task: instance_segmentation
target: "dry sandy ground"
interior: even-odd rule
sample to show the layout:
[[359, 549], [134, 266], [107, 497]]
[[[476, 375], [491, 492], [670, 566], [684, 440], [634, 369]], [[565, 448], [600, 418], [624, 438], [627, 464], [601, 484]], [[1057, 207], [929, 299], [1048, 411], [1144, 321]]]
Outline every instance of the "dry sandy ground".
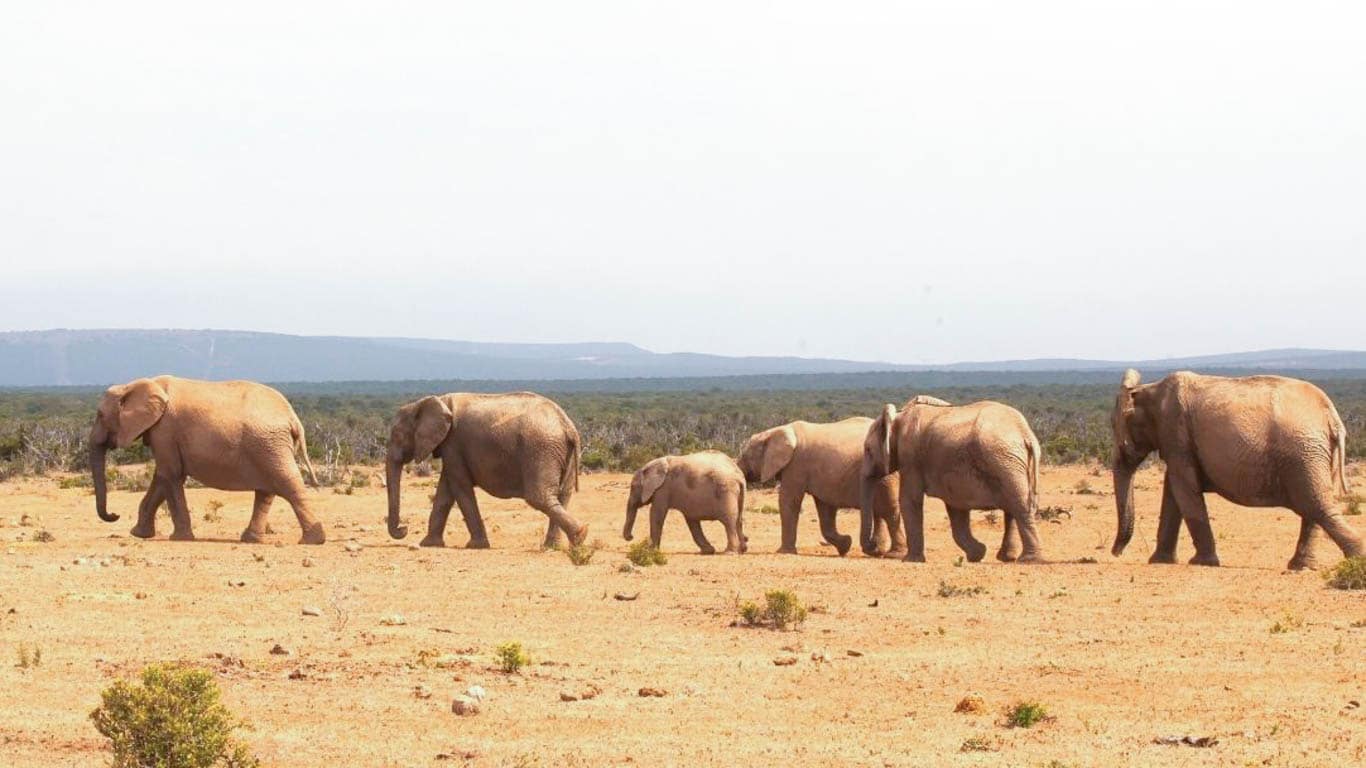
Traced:
[[[749, 556], [699, 556], [678, 516], [666, 525], [667, 566], [625, 573], [620, 529], [627, 477], [587, 474], [573, 506], [607, 548], [580, 568], [559, 552], [538, 552], [545, 519], [519, 502], [481, 499], [495, 550], [409, 550], [421, 536], [431, 479], [409, 479], [404, 502], [413, 530], [407, 543], [390, 542], [382, 522], [382, 488], [314, 496], [332, 540], [320, 549], [294, 545], [299, 530], [280, 501], [271, 516], [281, 545], [240, 545], [235, 538], [249, 516], [251, 495], [192, 489], [199, 542], [139, 541], [126, 536], [139, 496], [115, 492], [110, 507], [125, 517], [113, 526], [97, 521], [88, 490], [60, 490], [52, 479], [0, 484], [0, 765], [87, 766], [105, 763], [104, 744], [87, 719], [102, 687], [155, 661], [182, 660], [218, 669], [227, 702], [255, 727], [244, 736], [268, 766], [546, 765], [979, 765], [1346, 766], [1366, 759], [1366, 597], [1325, 588], [1319, 574], [1282, 572], [1296, 539], [1297, 519], [1289, 511], [1245, 510], [1211, 498], [1223, 569], [1149, 565], [1160, 478], [1150, 471], [1139, 481], [1139, 529], [1127, 555], [1112, 560], [1113, 497], [1076, 492], [1081, 481], [1108, 492], [1109, 480], [1091, 468], [1046, 468], [1041, 503], [1072, 508], [1073, 517], [1041, 528], [1051, 565], [959, 564], [940, 505], [929, 506], [927, 565], [837, 556], [820, 542], [813, 508], [802, 516], [799, 556], [777, 556], [778, 519], [757, 509], [774, 501], [772, 492], [750, 493]], [[792, 589], [815, 609], [801, 630], [789, 632], [732, 627], [736, 603], [779, 587]], [[1001, 711], [1017, 699], [1043, 702], [1054, 719], [1028, 730], [1003, 727]], [[491, 649], [506, 640], [521, 640], [537, 662], [516, 676], [494, 670]], [[450, 700], [472, 684], [487, 690], [482, 714], [453, 716]], [[1155, 745], [1155, 737], [1217, 736], [1213, 748]], [[20, 643], [42, 648], [42, 666], [21, 670], [16, 663]], [[976, 531], [994, 550], [1002, 529], [977, 514]], [[981, 714], [955, 714], [955, 703], [974, 692], [986, 703]], [[37, 528], [18, 525], [24, 514], [57, 537], [48, 544], [28, 540]], [[982, 594], [941, 598], [940, 583], [986, 589]], [[592, 686], [602, 691], [590, 701], [560, 701]], [[462, 543], [466, 536], [456, 515], [447, 540]], [[214, 499], [224, 504], [215, 523], [203, 520]], [[646, 685], [668, 692], [660, 699], [637, 695]], [[854, 532], [857, 515], [841, 513], [842, 529]], [[1325, 562], [1337, 560], [1332, 544], [1319, 542]], [[969, 739], [991, 751], [962, 751]], [[1183, 533], [1182, 560], [1192, 552]]]

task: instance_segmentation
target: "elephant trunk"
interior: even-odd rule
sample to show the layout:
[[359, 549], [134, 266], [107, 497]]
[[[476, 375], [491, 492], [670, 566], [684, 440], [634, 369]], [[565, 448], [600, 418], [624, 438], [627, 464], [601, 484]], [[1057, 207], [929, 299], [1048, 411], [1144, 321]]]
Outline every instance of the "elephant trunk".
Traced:
[[404, 539], [408, 533], [407, 526], [402, 523], [400, 517], [402, 469], [403, 465], [401, 461], [391, 459], [386, 462], [386, 486], [388, 498], [388, 512], [387, 523], [390, 536], [395, 539]]
[[95, 495], [97, 516], [104, 522], [114, 522], [120, 519], [119, 515], [108, 512], [107, 505], [107, 489], [106, 464], [109, 436], [103, 426], [97, 422], [91, 433], [89, 441], [89, 463]]
[[876, 548], [874, 518], [874, 496], [876, 487], [881, 478], [865, 475], [861, 480], [860, 533], [860, 543], [863, 553], [870, 556], [876, 554]]
[[1112, 555], [1119, 556], [1132, 538], [1134, 527], [1134, 515], [1133, 478], [1137, 467], [1130, 467], [1121, 460], [1116, 460], [1112, 474], [1115, 494], [1117, 517], [1117, 532], [1112, 548]]
[[638, 510], [641, 505], [640, 498], [640, 491], [638, 486], [633, 486], [630, 491], [626, 507], [625, 521], [622, 533], [624, 539], [630, 542], [633, 538], [633, 530]]

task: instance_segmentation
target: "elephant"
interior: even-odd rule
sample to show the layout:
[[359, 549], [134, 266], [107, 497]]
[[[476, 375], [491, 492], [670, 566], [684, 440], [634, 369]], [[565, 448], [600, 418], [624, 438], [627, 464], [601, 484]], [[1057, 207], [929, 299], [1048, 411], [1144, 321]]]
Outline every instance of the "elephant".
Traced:
[[1346, 430], [1330, 398], [1315, 385], [1296, 379], [1263, 375], [1235, 379], [1177, 371], [1153, 383], [1141, 384], [1141, 374], [1130, 368], [1124, 375], [1112, 410], [1113, 445], [1112, 470], [1118, 521], [1112, 554], [1120, 555], [1132, 537], [1134, 525], [1133, 476], [1146, 457], [1155, 450], [1166, 464], [1156, 546], [1149, 563], [1174, 563], [1181, 522], [1185, 522], [1196, 551], [1189, 564], [1219, 566], [1219, 561], [1203, 494], [1213, 491], [1233, 503], [1249, 507], [1289, 507], [1302, 518], [1297, 548], [1287, 566], [1291, 571], [1313, 567], [1312, 540], [1316, 528], [1322, 527], [1347, 557], [1363, 553], [1362, 540], [1339, 515], [1339, 498], [1348, 494], [1345, 474]]
[[[802, 503], [807, 493], [814, 497], [823, 538], [843, 556], [852, 546], [852, 537], [838, 533], [836, 514], [839, 509], [861, 509], [862, 443], [873, 420], [865, 417], [853, 417], [832, 423], [796, 421], [751, 435], [743, 448], [738, 463], [747, 481], [768, 483], [778, 478], [781, 537], [780, 553], [795, 553], [798, 522]], [[905, 540], [897, 519], [897, 477], [888, 476], [873, 486], [873, 503], [879, 533], [889, 531], [890, 545], [886, 556], [905, 555]], [[864, 546], [864, 553], [878, 555], [876, 547]]]
[[553, 401], [531, 392], [497, 394], [453, 393], [426, 397], [399, 407], [387, 444], [386, 465], [389, 534], [396, 539], [406, 538], [407, 528], [400, 519], [402, 469], [405, 464], [433, 457], [441, 459], [441, 469], [423, 547], [445, 547], [444, 532], [452, 505], [458, 505], [470, 537], [466, 548], [485, 549], [490, 545], [473, 489], [477, 487], [498, 498], [521, 498], [550, 519], [543, 547], [558, 547], [562, 530], [576, 546], [586, 540], [588, 525], [578, 523], [565, 508], [578, 487], [581, 437], [565, 412]]
[[742, 554], [748, 550], [748, 541], [742, 529], [746, 487], [744, 475], [732, 459], [724, 453], [709, 450], [681, 456], [671, 455], [653, 459], [636, 472], [631, 482], [622, 536], [631, 542], [638, 508], [650, 503], [650, 541], [655, 548], [660, 546], [663, 523], [670, 509], [682, 512], [695, 543], [703, 554], [715, 554], [715, 549], [704, 535], [700, 522], [704, 520], [717, 520], [724, 525], [727, 539], [726, 554]]
[[240, 540], [259, 543], [269, 531], [267, 516], [275, 496], [283, 497], [292, 506], [302, 530], [301, 544], [323, 544], [326, 538], [323, 526], [309, 510], [296, 452], [316, 487], [318, 481], [308, 458], [303, 426], [284, 395], [265, 385], [247, 381], [208, 382], [171, 376], [158, 376], [109, 387], [101, 399], [89, 437], [90, 463], [99, 518], [110, 523], [120, 518], [107, 510], [106, 454], [109, 448], [127, 448], [141, 437], [155, 459], [154, 478], [139, 506], [138, 519], [130, 534], [143, 539], [155, 536], [155, 513], [163, 502], [168, 503], [173, 521], [172, 540], [194, 540], [184, 487], [188, 476], [213, 489], [256, 492], [251, 519]]
[[[866, 548], [872, 535], [874, 510], [870, 501], [874, 484], [891, 472], [900, 475], [899, 502], [909, 549], [904, 560], [924, 563], [923, 496], [928, 495], [942, 500], [947, 508], [954, 540], [972, 563], [985, 557], [986, 547], [972, 536], [969, 511], [998, 509], [1004, 512], [1004, 536], [996, 557], [1002, 561], [1043, 562], [1042, 548], [1033, 522], [1037, 509], [1038, 467], [1042, 455], [1038, 441], [1023, 415], [1009, 406], [987, 400], [957, 407], [937, 398], [921, 395], [910, 400], [899, 412], [889, 403], [866, 432], [863, 461], [864, 489], [860, 530]], [[1023, 542], [1023, 551], [1017, 555], [1016, 527]]]

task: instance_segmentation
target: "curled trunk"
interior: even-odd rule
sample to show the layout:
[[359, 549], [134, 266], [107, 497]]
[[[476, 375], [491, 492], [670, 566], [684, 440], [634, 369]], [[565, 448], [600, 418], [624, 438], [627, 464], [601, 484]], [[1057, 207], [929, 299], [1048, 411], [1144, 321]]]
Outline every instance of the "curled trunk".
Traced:
[[638, 487], [633, 487], [630, 491], [627, 503], [625, 521], [622, 534], [624, 539], [628, 541], [633, 540], [633, 530], [638, 510], [641, 505], [640, 500], [640, 492]]
[[1121, 462], [1117, 462], [1112, 474], [1115, 494], [1117, 517], [1117, 533], [1111, 550], [1114, 556], [1120, 556], [1131, 539], [1134, 528], [1134, 504], [1132, 483], [1136, 468], [1127, 466]]
[[404, 539], [408, 533], [407, 526], [403, 524], [400, 517], [401, 497], [402, 462], [390, 460], [386, 464], [386, 487], [388, 499], [388, 514], [387, 521], [389, 534], [395, 539]]
[[92, 474], [92, 478], [95, 495], [97, 513], [100, 519], [106, 522], [115, 522], [121, 518], [118, 514], [109, 513], [107, 509], [107, 484], [106, 471], [107, 445], [103, 442], [96, 442], [93, 438], [90, 447], [89, 463]]

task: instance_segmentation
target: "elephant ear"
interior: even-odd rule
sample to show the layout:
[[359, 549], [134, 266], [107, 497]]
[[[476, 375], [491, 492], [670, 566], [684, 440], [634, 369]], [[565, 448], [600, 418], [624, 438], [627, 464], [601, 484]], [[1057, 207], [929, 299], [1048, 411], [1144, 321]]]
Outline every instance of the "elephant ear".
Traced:
[[936, 397], [925, 395], [917, 395], [909, 401], [908, 405], [927, 405], [939, 407], [950, 407], [951, 403]]
[[121, 387], [110, 387], [105, 396], [117, 399], [117, 419], [118, 425], [115, 431], [115, 443], [118, 448], [127, 448], [160, 420], [166, 409], [170, 399], [169, 393], [158, 383], [150, 379], [139, 379]]
[[1126, 452], [1131, 452], [1135, 449], [1129, 427], [1129, 422], [1136, 410], [1134, 399], [1134, 391], [1141, 382], [1141, 377], [1138, 371], [1129, 368], [1124, 374], [1119, 391], [1116, 398], [1115, 415], [1113, 426], [1116, 445]]
[[891, 473], [896, 468], [896, 462], [893, 455], [894, 443], [892, 438], [893, 426], [897, 416], [897, 411], [894, 405], [885, 403], [883, 411], [878, 421], [881, 431], [882, 464], [879, 468], [884, 476]]
[[419, 403], [415, 416], [413, 461], [422, 461], [431, 455], [448, 434], [453, 423], [453, 413], [440, 397], [428, 396]]
[[785, 426], [773, 430], [767, 438], [764, 453], [761, 470], [761, 482], [767, 483], [772, 481], [788, 464], [793, 458], [797, 444], [797, 437], [794, 429], [790, 426]]
[[662, 457], [649, 462], [640, 470], [641, 478], [641, 503], [648, 503], [663, 483], [667, 476], [669, 465], [668, 457]]

